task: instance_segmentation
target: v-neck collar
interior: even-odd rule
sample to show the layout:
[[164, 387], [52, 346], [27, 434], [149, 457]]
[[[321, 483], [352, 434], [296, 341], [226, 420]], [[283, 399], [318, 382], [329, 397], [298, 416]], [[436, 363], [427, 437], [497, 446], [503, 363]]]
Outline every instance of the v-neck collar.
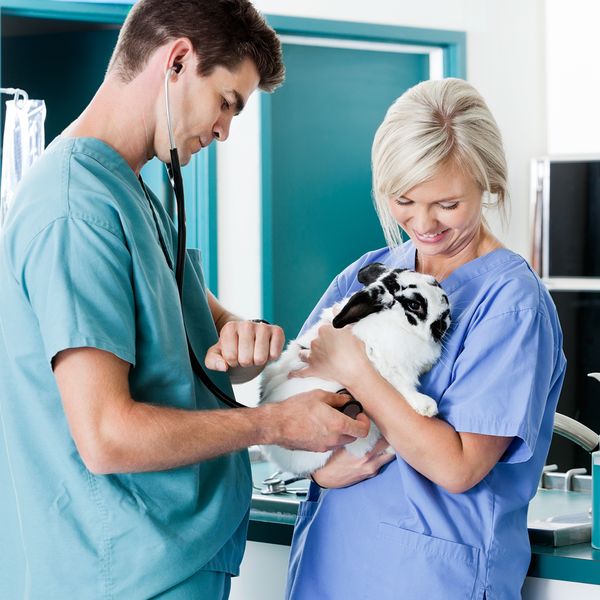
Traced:
[[[497, 248], [458, 267], [446, 278], [439, 282], [443, 289], [449, 294], [455, 291], [469, 281], [486, 273], [504, 263], [517, 260], [524, 260], [519, 255], [506, 248]], [[407, 265], [411, 270], [416, 270], [416, 248], [410, 239], [404, 246], [403, 250], [404, 256], [407, 261]]]

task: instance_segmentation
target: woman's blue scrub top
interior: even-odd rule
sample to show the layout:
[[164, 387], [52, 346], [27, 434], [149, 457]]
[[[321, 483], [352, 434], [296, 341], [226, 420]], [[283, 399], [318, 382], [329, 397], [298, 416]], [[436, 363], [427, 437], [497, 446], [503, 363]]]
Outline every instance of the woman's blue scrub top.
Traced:
[[[547, 291], [523, 258], [508, 250], [500, 248], [457, 269], [441, 284], [450, 300], [453, 325], [444, 339], [443, 357], [421, 381], [421, 391], [438, 401], [439, 417], [461, 432], [515, 437], [503, 457], [481, 482], [465, 493], [453, 494], [422, 476], [399, 456], [375, 477], [344, 489], [318, 490], [313, 484], [307, 501], [301, 505], [292, 544], [287, 597], [294, 600], [445, 600], [476, 599], [517, 600], [529, 565], [530, 549], [526, 524], [528, 503], [536, 491], [552, 435], [553, 420], [566, 365], [562, 349], [562, 336], [555, 308]], [[322, 309], [363, 287], [355, 280], [358, 269], [376, 260], [392, 267], [415, 267], [415, 247], [409, 242], [394, 250], [383, 249], [367, 254], [346, 269], [335, 279], [304, 326], [312, 326]]]
[[[0, 555], [15, 554], [23, 561], [5, 574], [2, 564], [1, 598], [27, 597], [48, 600], [117, 598], [146, 599], [172, 588], [202, 569], [237, 574], [244, 549], [251, 492], [251, 479], [247, 451], [168, 471], [94, 476], [84, 465], [71, 436], [51, 366], [52, 357], [66, 348], [93, 347], [108, 351], [133, 365], [128, 380], [134, 400], [189, 410], [223, 408], [195, 377], [190, 366], [176, 282], [161, 248], [151, 208], [133, 171], [118, 153], [99, 139], [56, 139], [23, 179], [0, 241], [0, 443], [0, 461], [5, 461], [10, 480], [0, 483], [0, 509], [13, 520], [0, 533]], [[185, 269], [184, 302], [187, 329], [198, 358], [218, 339], [207, 301], [198, 253], [189, 250]], [[151, 197], [172, 264], [176, 253], [174, 226], [155, 196]], [[214, 372], [213, 377], [221, 389], [230, 390], [228, 377]]]

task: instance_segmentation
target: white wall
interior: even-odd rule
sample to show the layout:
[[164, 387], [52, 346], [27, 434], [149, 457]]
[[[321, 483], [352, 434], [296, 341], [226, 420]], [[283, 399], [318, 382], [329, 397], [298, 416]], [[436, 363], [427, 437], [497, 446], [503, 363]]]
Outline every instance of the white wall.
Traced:
[[597, 33], [600, 22], [600, 3], [596, 0], [546, 0], [547, 104], [548, 108], [547, 131], [549, 154], [574, 154], [589, 153], [600, 155], [600, 120], [598, 116], [600, 93], [600, 70], [597, 65], [600, 54], [600, 38]]
[[[509, 167], [512, 216], [509, 226], [503, 231], [495, 218], [490, 219], [495, 231], [508, 246], [527, 257], [529, 253], [529, 160], [546, 152], [544, 52], [544, 0], [425, 0], [419, 3], [412, 0], [327, 0], [255, 0], [256, 6], [266, 14], [353, 21], [466, 31], [467, 35], [467, 77], [485, 97], [503, 132]], [[243, 316], [256, 317], [261, 315], [260, 215], [259, 144], [258, 103], [255, 98], [233, 123], [230, 140], [218, 147], [219, 177], [219, 295], [224, 304]], [[251, 385], [238, 390], [242, 400], [251, 401], [257, 391]]]

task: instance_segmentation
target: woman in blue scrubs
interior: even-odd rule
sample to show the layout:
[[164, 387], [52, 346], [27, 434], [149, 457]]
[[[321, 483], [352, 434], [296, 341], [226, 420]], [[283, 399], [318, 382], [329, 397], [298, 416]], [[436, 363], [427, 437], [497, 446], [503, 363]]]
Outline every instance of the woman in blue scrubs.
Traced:
[[[562, 338], [555, 307], [540, 280], [522, 257], [507, 249], [491, 234], [481, 211], [490, 202], [503, 209], [506, 195], [506, 162], [498, 127], [483, 99], [470, 84], [456, 79], [424, 82], [407, 91], [390, 108], [375, 137], [372, 154], [374, 197], [389, 247], [368, 253], [337, 276], [304, 326], [310, 327], [324, 308], [360, 289], [356, 273], [374, 260], [392, 267], [406, 267], [436, 276], [450, 299], [453, 325], [444, 339], [443, 357], [421, 381], [421, 391], [437, 400], [439, 413], [434, 419], [418, 415], [398, 392], [381, 377], [366, 357], [363, 344], [346, 329], [324, 327], [311, 347], [306, 368], [297, 376], [321, 376], [339, 381], [359, 400], [395, 451], [395, 458], [374, 475], [373, 458], [354, 459], [344, 450], [337, 451], [326, 466], [315, 473], [308, 500], [300, 507], [292, 548], [287, 595], [290, 600], [398, 600], [517, 599], [528, 568], [530, 552], [526, 523], [528, 503], [535, 493], [551, 439], [554, 414], [565, 370]], [[402, 245], [399, 227], [411, 238]]]

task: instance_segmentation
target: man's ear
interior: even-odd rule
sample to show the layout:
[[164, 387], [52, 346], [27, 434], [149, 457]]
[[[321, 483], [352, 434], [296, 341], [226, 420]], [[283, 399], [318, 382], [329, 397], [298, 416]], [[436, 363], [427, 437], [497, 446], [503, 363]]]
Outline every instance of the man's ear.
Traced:
[[367, 291], [361, 290], [353, 295], [333, 320], [332, 323], [335, 328], [342, 328], [347, 325], [357, 322], [370, 314], [373, 314], [382, 310], [383, 305], [376, 303]]
[[183, 37], [171, 41], [166, 53], [167, 65], [167, 69], [171, 69], [174, 74], [181, 74], [195, 63], [195, 55], [192, 42], [187, 37]]

